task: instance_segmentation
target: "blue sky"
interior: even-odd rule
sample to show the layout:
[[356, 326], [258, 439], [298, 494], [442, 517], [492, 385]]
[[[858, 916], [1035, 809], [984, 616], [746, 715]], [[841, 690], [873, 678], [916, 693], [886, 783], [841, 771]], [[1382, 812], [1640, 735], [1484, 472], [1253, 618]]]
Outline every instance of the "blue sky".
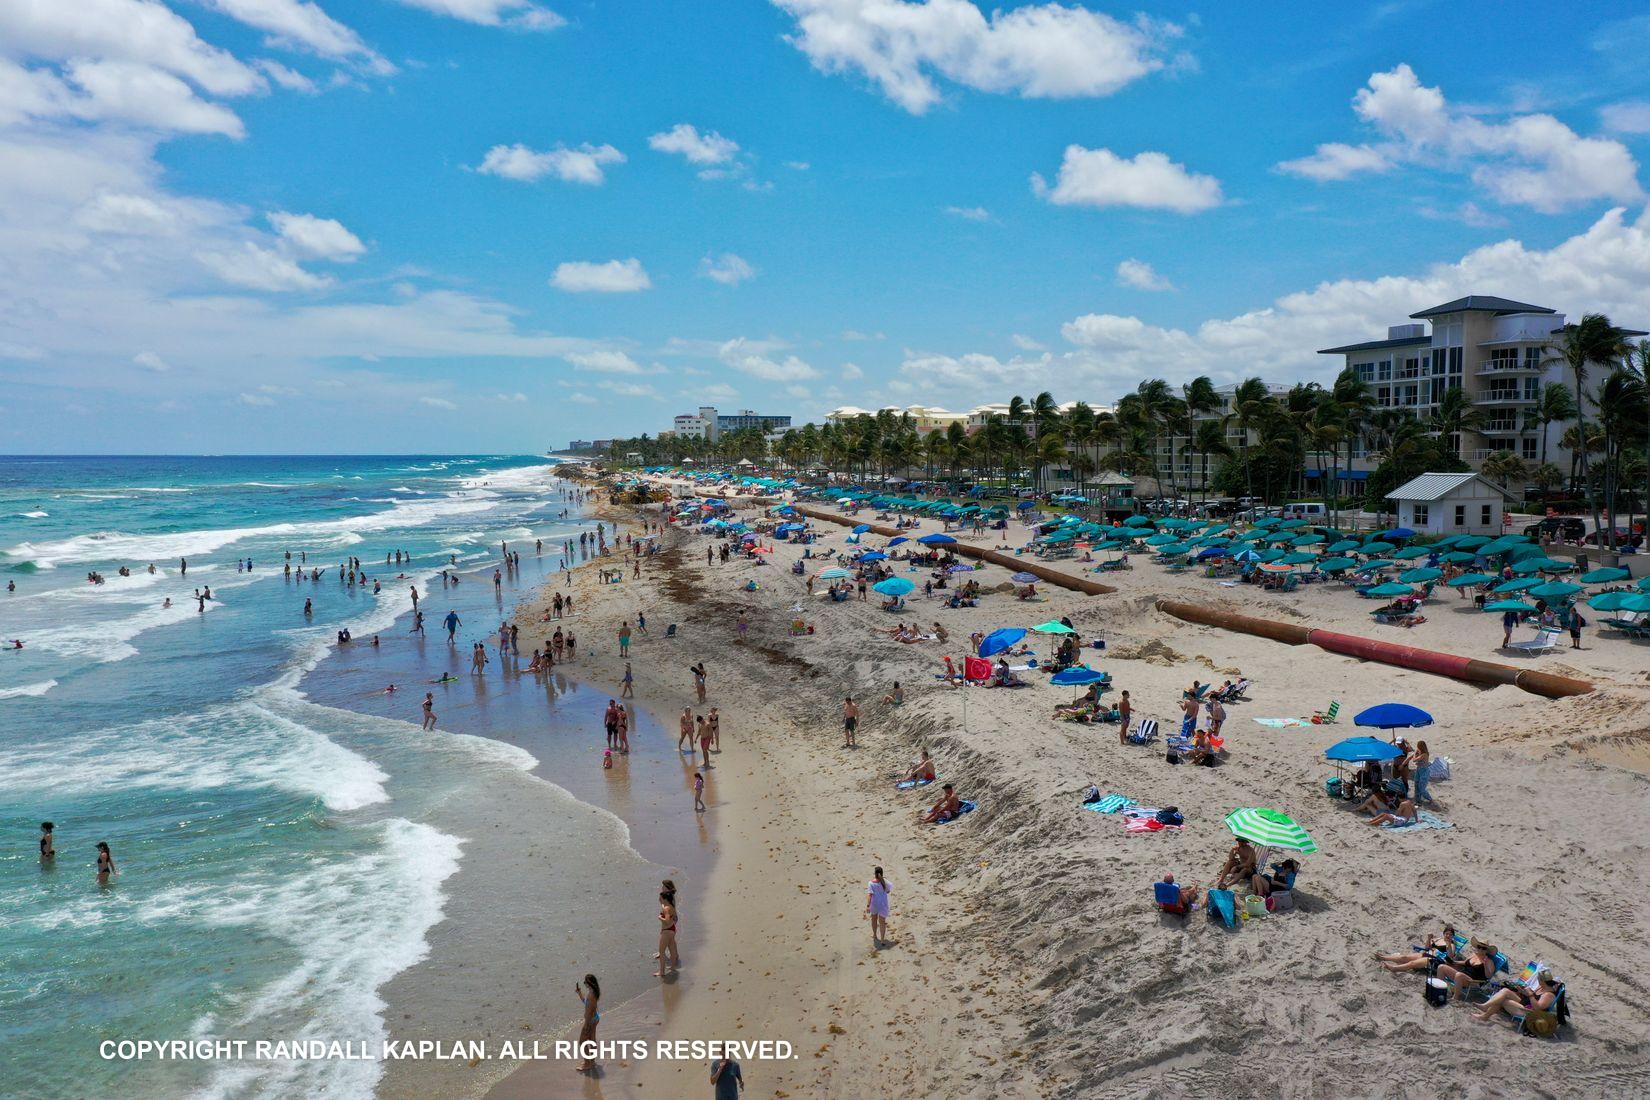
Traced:
[[1316, 348], [1379, 335], [1413, 311], [1465, 292], [1495, 293], [1650, 328], [1650, 230], [1640, 161], [1650, 145], [1649, 9], [1623, 6], [1395, 2], [1348, 11], [1315, 5], [974, 5], [965, 0], [730, 0], [719, 5], [472, 0], [0, 0], [0, 423], [0, 451], [539, 451], [574, 438], [656, 430], [700, 402], [817, 417], [835, 404], [971, 404], [1041, 390], [1105, 405], [1146, 377], [1326, 379], [1334, 367]]

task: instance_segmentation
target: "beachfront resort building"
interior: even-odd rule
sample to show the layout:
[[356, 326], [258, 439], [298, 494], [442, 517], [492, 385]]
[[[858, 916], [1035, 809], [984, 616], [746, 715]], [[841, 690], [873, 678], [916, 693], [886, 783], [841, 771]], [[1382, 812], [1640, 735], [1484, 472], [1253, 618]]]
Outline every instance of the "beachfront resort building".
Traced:
[[1396, 506], [1398, 527], [1411, 529], [1419, 534], [1499, 536], [1504, 533], [1504, 506], [1510, 494], [1478, 473], [1425, 473], [1392, 491], [1388, 497]]
[[676, 437], [702, 439], [715, 442], [724, 434], [746, 429], [755, 428], [765, 433], [787, 430], [793, 422], [789, 414], [761, 414], [749, 409], [729, 414], [720, 413], [716, 407], [700, 406], [696, 413], [680, 414], [674, 417], [672, 429]]
[[[1223, 423], [1225, 430], [1225, 442], [1234, 454], [1241, 452], [1244, 446], [1244, 429], [1233, 416], [1234, 411], [1233, 400], [1239, 385], [1235, 383], [1216, 387], [1219, 406], [1209, 411], [1201, 411], [1193, 415], [1190, 435], [1175, 434], [1159, 436], [1157, 443], [1156, 460], [1157, 478], [1166, 491], [1172, 484], [1183, 492], [1189, 489], [1201, 489], [1204, 466], [1203, 456], [1192, 447], [1201, 424], [1210, 421]], [[1273, 398], [1281, 398], [1288, 393], [1290, 386], [1272, 382], [1262, 382]], [[1209, 477], [1212, 481], [1221, 459], [1212, 459], [1207, 463]], [[1250, 444], [1259, 441], [1254, 428], [1249, 427]], [[1308, 471], [1310, 477], [1316, 471]]]
[[839, 426], [850, 421], [861, 418], [874, 418], [881, 412], [887, 412], [896, 417], [907, 416], [913, 428], [919, 435], [924, 436], [936, 431], [946, 431], [953, 422], [968, 425], [971, 414], [951, 412], [938, 407], [912, 405], [907, 407], [887, 406], [880, 410], [868, 410], [853, 406], [844, 406], [832, 410], [824, 416], [827, 423]]
[[[1476, 468], [1493, 453], [1507, 451], [1533, 465], [1543, 458], [1563, 468], [1570, 455], [1560, 444], [1566, 422], [1541, 423], [1531, 415], [1545, 386], [1553, 381], [1574, 388], [1574, 377], [1555, 352], [1566, 317], [1551, 308], [1489, 295], [1471, 295], [1412, 313], [1412, 323], [1388, 327], [1386, 338], [1320, 350], [1320, 354], [1342, 356], [1344, 364], [1368, 384], [1379, 409], [1407, 409], [1423, 421], [1438, 408], [1449, 388], [1458, 386], [1487, 419], [1476, 429], [1459, 433], [1449, 443], [1463, 461]], [[1366, 470], [1373, 460], [1361, 443], [1354, 449], [1353, 468]]]

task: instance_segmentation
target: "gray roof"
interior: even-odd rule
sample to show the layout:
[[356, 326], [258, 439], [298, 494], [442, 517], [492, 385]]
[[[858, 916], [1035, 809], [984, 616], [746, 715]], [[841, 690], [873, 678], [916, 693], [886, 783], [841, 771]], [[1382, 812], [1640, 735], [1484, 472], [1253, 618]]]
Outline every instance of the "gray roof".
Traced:
[[1432, 341], [1428, 335], [1372, 341], [1326, 349], [1320, 349], [1319, 354], [1338, 354], [1412, 346], [1428, 345]]
[[1441, 315], [1465, 312], [1489, 312], [1497, 314], [1526, 313], [1555, 314], [1553, 309], [1494, 296], [1480, 295], [1470, 295], [1409, 315], [1416, 320]]
[[1440, 499], [1471, 481], [1477, 480], [1506, 497], [1512, 497], [1507, 490], [1474, 472], [1457, 472], [1453, 473], [1425, 473], [1386, 494], [1388, 499], [1428, 502]]

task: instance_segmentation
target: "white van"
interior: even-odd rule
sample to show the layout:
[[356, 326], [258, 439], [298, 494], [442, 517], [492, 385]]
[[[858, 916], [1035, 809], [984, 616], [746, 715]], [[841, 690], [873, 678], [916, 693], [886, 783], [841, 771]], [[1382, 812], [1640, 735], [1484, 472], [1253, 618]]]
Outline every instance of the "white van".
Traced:
[[1282, 506], [1281, 513], [1285, 519], [1303, 519], [1313, 523], [1318, 523], [1327, 519], [1328, 513], [1326, 506], [1323, 502], [1291, 502]]

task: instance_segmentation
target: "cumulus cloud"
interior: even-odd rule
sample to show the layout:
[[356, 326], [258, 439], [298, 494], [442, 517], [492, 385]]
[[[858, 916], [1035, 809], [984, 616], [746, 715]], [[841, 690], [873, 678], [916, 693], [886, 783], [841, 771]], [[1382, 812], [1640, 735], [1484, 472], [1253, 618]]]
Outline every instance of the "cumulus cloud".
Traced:
[[649, 277], [638, 258], [600, 262], [571, 261], [558, 264], [550, 281], [552, 286], [567, 292], [623, 293], [640, 291], [652, 287]]
[[1107, 95], [1164, 66], [1163, 50], [1180, 32], [1174, 25], [1140, 18], [1129, 24], [1085, 8], [1047, 2], [994, 11], [988, 17], [969, 0], [772, 0], [796, 21], [796, 32], [787, 39], [822, 73], [856, 73], [873, 83], [889, 99], [914, 115], [926, 112], [942, 97], [935, 77], [978, 91], [1036, 98], [1097, 97]]
[[991, 216], [990, 211], [981, 206], [965, 207], [952, 205], [944, 207], [944, 212], [951, 216], [971, 221], [982, 222], [990, 220]]
[[757, 269], [746, 260], [734, 253], [728, 252], [716, 256], [708, 255], [700, 261], [699, 271], [702, 276], [722, 284], [731, 286], [755, 277]]
[[355, 62], [374, 72], [385, 75], [395, 72], [395, 67], [370, 48], [355, 31], [333, 19], [319, 5], [303, 0], [204, 0], [209, 6], [249, 26], [267, 32], [273, 45], [302, 50], [330, 60]]
[[1607, 105], [1600, 110], [1601, 121], [1605, 128], [1616, 133], [1629, 134], [1641, 134], [1650, 133], [1650, 102], [1633, 101]]
[[450, 400], [443, 398], [432, 396], [422, 396], [418, 398], [418, 402], [423, 405], [429, 407], [444, 410], [456, 410], [458, 406]]
[[263, 394], [242, 392], [237, 396], [240, 403], [247, 406], [258, 407], [272, 406], [275, 402], [273, 398]]
[[164, 373], [171, 370], [171, 366], [163, 358], [153, 351], [142, 351], [134, 356], [132, 362], [136, 365], [148, 371], [156, 373]]
[[355, 235], [336, 220], [317, 217], [313, 215], [284, 212], [270, 212], [268, 220], [289, 252], [297, 257], [349, 263], [365, 253], [366, 247]]
[[596, 349], [594, 350], [570, 353], [565, 357], [568, 362], [579, 369], [594, 372], [616, 374], [645, 374], [644, 368], [625, 352], [612, 349]]
[[247, 289], [274, 292], [319, 290], [332, 284], [330, 278], [309, 272], [288, 256], [246, 240], [239, 248], [202, 252], [197, 257], [200, 263], [224, 282]]
[[604, 389], [621, 397], [643, 398], [651, 400], [661, 400], [662, 396], [654, 387], [648, 384], [640, 383], [607, 381], [598, 384]]
[[1067, 147], [1055, 184], [1051, 189], [1040, 174], [1032, 175], [1033, 191], [1041, 197], [1058, 205], [1118, 206], [1168, 210], [1185, 215], [1217, 207], [1223, 200], [1220, 182], [1212, 176], [1191, 172], [1160, 152], [1144, 151], [1131, 158], [1120, 157], [1107, 149], [1089, 149], [1074, 144]]
[[189, 134], [219, 134], [239, 139], [245, 135], [240, 118], [226, 106], [200, 98], [189, 84], [170, 72], [148, 65], [121, 60], [77, 59], [65, 63], [61, 74], [45, 69], [29, 69], [0, 57], [0, 125], [31, 121], [120, 122], [152, 131]]
[[404, 5], [479, 25], [525, 31], [549, 31], [564, 26], [567, 20], [554, 12], [526, 0], [398, 0]]
[[1046, 350], [1045, 345], [1030, 336], [1016, 333], [1011, 335], [1011, 341], [1019, 350], [1032, 351], [1041, 351]]
[[[1637, 180], [1638, 164], [1626, 146], [1612, 139], [1581, 136], [1548, 113], [1514, 114], [1502, 121], [1486, 121], [1475, 114], [1449, 104], [1440, 88], [1424, 86], [1408, 63], [1374, 74], [1353, 98], [1354, 113], [1382, 137], [1380, 142], [1355, 146], [1333, 143], [1321, 146], [1310, 156], [1280, 163], [1279, 169], [1322, 181], [1341, 180], [1365, 171], [1381, 171], [1400, 164], [1440, 166], [1466, 172], [1482, 191], [1499, 202], [1554, 213], [1597, 200], [1636, 201], [1645, 195]], [[1634, 111], [1618, 112], [1617, 122], [1634, 122]]]
[[740, 145], [714, 131], [700, 132], [695, 126], [681, 122], [669, 130], [653, 134], [648, 139], [649, 147], [660, 152], [681, 155], [690, 163], [702, 166], [726, 165], [740, 152]]
[[723, 343], [718, 349], [718, 358], [728, 366], [759, 379], [776, 382], [798, 382], [818, 377], [818, 371], [805, 361], [794, 355], [779, 359], [767, 354], [762, 345], [742, 338], [736, 338]]
[[864, 378], [864, 371], [857, 364], [850, 362], [844, 362], [839, 370], [839, 376], [844, 381], [856, 381]]
[[562, 181], [594, 186], [605, 183], [604, 165], [625, 163], [626, 157], [612, 145], [586, 143], [574, 148], [559, 145], [548, 151], [536, 151], [522, 144], [496, 145], [489, 149], [476, 171], [522, 182], [533, 182], [552, 174]]
[[1130, 288], [1148, 291], [1169, 291], [1175, 289], [1171, 281], [1157, 272], [1150, 263], [1131, 258], [1118, 263], [1116, 273], [1119, 284]]

